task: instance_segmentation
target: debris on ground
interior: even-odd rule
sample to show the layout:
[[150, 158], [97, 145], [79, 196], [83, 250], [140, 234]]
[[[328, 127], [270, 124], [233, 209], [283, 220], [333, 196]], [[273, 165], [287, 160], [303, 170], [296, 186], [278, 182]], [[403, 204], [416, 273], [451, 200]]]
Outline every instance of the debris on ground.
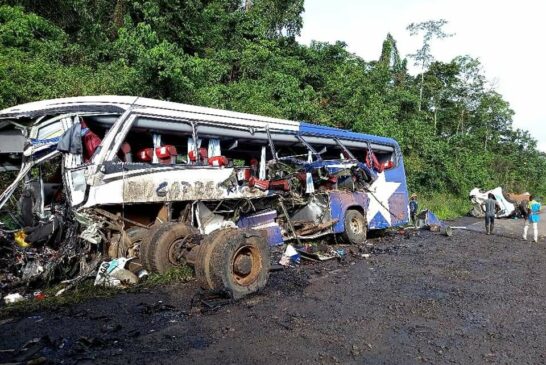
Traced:
[[289, 243], [286, 247], [285, 251], [279, 262], [280, 265], [285, 266], [285, 267], [290, 265], [291, 264], [299, 264], [300, 262], [300, 257], [301, 257], [297, 250], [290, 244]]
[[95, 286], [100, 285], [110, 287], [126, 287], [126, 286], [138, 283], [139, 279], [134, 273], [125, 268], [131, 260], [123, 257], [101, 263], [98, 270], [94, 284]]
[[4, 298], [4, 302], [7, 304], [11, 304], [19, 302], [26, 300], [21, 294], [17, 293], [13, 293], [13, 294], [6, 295]]
[[420, 212], [417, 216], [418, 221], [417, 226], [422, 229], [427, 229], [433, 232], [439, 232], [447, 236], [452, 236], [453, 232], [452, 227], [451, 227], [441, 220], [431, 211], [427, 209]]

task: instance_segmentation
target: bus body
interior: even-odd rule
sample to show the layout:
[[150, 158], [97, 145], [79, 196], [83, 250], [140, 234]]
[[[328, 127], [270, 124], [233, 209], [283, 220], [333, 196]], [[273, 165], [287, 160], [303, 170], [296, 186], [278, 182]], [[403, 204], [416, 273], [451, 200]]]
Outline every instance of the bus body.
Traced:
[[[408, 197], [403, 160], [398, 144], [393, 139], [352, 132], [318, 125], [136, 97], [120, 96], [99, 96], [49, 100], [17, 106], [0, 111], [0, 153], [0, 170], [20, 170], [16, 179], [0, 196], [0, 209], [6, 205], [17, 188], [23, 185], [19, 204], [22, 226], [35, 226], [51, 220], [56, 213], [55, 204], [64, 204], [70, 211], [107, 220], [122, 216], [122, 237], [133, 226], [132, 236], [139, 236], [138, 243], [128, 242], [109, 252], [110, 256], [149, 255], [141, 260], [147, 268], [163, 271], [175, 264], [173, 256], [173, 243], [156, 243], [170, 240], [165, 235], [177, 236], [175, 242], [190, 241], [194, 243], [176, 244], [177, 258], [195, 266], [202, 266], [218, 253], [222, 234], [237, 237], [227, 241], [236, 241], [242, 232], [256, 232], [271, 246], [291, 240], [300, 241], [338, 233], [351, 243], [364, 243], [367, 231], [402, 225], [408, 223]], [[234, 252], [248, 246], [249, 250], [233, 255], [241, 268], [260, 261], [260, 270], [269, 265], [260, 257], [264, 248], [255, 250], [241, 238], [242, 243]], [[220, 281], [233, 280], [249, 292], [254, 290], [252, 278], [262, 280], [246, 273], [249, 269], [240, 269], [231, 279], [223, 277]], [[219, 286], [205, 271], [204, 286]], [[53, 161], [53, 167], [44, 168]]]

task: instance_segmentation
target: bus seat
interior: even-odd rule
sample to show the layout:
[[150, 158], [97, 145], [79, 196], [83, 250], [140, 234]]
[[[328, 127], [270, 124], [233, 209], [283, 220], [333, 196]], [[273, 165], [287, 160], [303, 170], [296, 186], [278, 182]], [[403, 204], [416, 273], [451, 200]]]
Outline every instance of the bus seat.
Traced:
[[194, 150], [190, 150], [188, 154], [189, 159], [190, 161], [195, 163], [198, 159], [197, 157], [199, 157], [199, 160], [201, 162], [205, 161], [208, 157], [208, 152], [206, 148], [199, 148], [198, 151], [198, 156], [195, 155], [195, 151]]
[[172, 157], [177, 155], [177, 151], [175, 146], [171, 145], [164, 145], [166, 146], [157, 147], [156, 150], [156, 154], [158, 158], [162, 160], [165, 159], [169, 159]]
[[155, 150], [156, 155], [159, 159], [159, 163], [164, 164], [174, 164], [176, 161], [177, 151], [175, 146], [171, 145], [166, 145], [158, 147]]
[[208, 161], [209, 166], [217, 166], [222, 167], [227, 166], [229, 161], [228, 160], [225, 156], [215, 156], [209, 158]]
[[290, 187], [288, 181], [289, 180], [284, 179], [280, 180], [270, 181], [269, 185], [270, 189], [275, 190], [289, 191], [290, 189]]
[[392, 160], [391, 160], [384, 162], [382, 165], [384, 170], [390, 169], [394, 167], [394, 164]]
[[242, 182], [246, 181], [247, 182], [249, 181], [253, 173], [252, 169], [247, 167], [243, 168], [237, 169], [237, 177], [238, 181]]
[[83, 156], [86, 162], [90, 160], [98, 146], [99, 146], [101, 142], [101, 138], [88, 128], [83, 118], [80, 122], [80, 125], [82, 129], [82, 143], [84, 147]]
[[265, 190], [264, 191], [269, 189], [269, 181], [267, 180], [260, 179], [253, 177], [252, 176], [249, 180], [249, 187], [255, 187], [261, 190]]
[[383, 172], [384, 168], [382, 164], [380, 164], [374, 152], [372, 151], [367, 151], [365, 159], [367, 167], [369, 168], [373, 168], [380, 173]]
[[151, 162], [153, 158], [153, 149], [151, 148], [143, 148], [137, 152], [137, 156], [140, 161], [147, 162]]

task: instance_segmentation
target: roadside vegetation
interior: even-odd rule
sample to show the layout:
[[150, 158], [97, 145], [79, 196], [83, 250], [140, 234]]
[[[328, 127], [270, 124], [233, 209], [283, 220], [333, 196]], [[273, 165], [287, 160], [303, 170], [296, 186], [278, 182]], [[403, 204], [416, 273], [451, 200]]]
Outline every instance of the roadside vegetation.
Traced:
[[[508, 102], [488, 83], [478, 60], [463, 54], [446, 63], [433, 60], [428, 41], [452, 36], [443, 32], [444, 20], [409, 25], [408, 31], [415, 36], [424, 35], [423, 47], [408, 59], [398, 53], [395, 40], [388, 34], [376, 60], [365, 60], [347, 51], [346, 43], [340, 42], [332, 44], [315, 42], [309, 46], [298, 44], [295, 39], [302, 28], [303, 0], [191, 0], [176, 2], [161, 0], [97, 0], [92, 2], [80, 0], [6, 0], [0, 8], [0, 108], [47, 98], [100, 94], [136, 95], [322, 124], [396, 138], [402, 146], [410, 191], [419, 193], [422, 207], [429, 207], [445, 219], [468, 212], [466, 197], [472, 187], [491, 188], [502, 185], [507, 191], [521, 192], [528, 191], [540, 196], [546, 194], [546, 180], [541, 176], [546, 169], [546, 156], [538, 151], [536, 141], [525, 131], [512, 128], [513, 113]], [[414, 76], [408, 73], [408, 61], [419, 65], [422, 73]], [[7, 179], [0, 177], [0, 186], [5, 186]]]
[[419, 209], [428, 209], [435, 213], [441, 220], [451, 220], [465, 215], [472, 209], [472, 205], [468, 197], [463, 197], [445, 193], [440, 193], [434, 194], [431, 193], [418, 197]]

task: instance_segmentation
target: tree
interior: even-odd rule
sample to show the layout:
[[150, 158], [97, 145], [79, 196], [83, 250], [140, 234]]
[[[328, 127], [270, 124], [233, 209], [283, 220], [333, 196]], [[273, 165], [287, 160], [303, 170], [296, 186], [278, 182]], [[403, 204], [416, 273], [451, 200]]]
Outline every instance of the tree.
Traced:
[[416, 53], [408, 55], [415, 60], [415, 66], [419, 66], [421, 69], [421, 76], [419, 98], [419, 111], [421, 111], [421, 107], [423, 90], [423, 82], [425, 69], [427, 69], [434, 59], [431, 53], [431, 49], [430, 44], [433, 38], [442, 39], [451, 37], [455, 34], [445, 33], [442, 29], [442, 27], [447, 24], [447, 20], [442, 19], [438, 20], [431, 20], [419, 23], [411, 23], [407, 28], [410, 32], [411, 37], [423, 32], [424, 33], [423, 38], [423, 44], [421, 48], [416, 51]]
[[391, 35], [386, 36], [379, 60], [367, 61], [349, 52], [344, 42], [328, 43], [314, 42], [309, 46], [299, 44], [294, 38], [302, 27], [303, 0], [114, 0], [5, 0], [0, 7], [0, 108], [42, 99], [80, 95], [113, 94], [137, 95], [321, 124], [395, 138], [402, 147], [409, 187], [423, 193], [445, 193], [464, 197], [473, 186], [488, 188], [501, 185], [507, 189], [546, 194], [546, 182], [540, 174], [546, 170], [546, 156], [538, 151], [536, 142], [527, 132], [512, 129], [513, 112], [508, 102], [488, 84], [478, 60], [461, 55], [446, 63], [433, 60], [429, 46], [433, 39], [451, 36], [442, 31], [444, 20], [409, 25], [413, 35], [424, 33], [423, 47], [413, 56], [422, 73], [417, 77], [410, 75]]

